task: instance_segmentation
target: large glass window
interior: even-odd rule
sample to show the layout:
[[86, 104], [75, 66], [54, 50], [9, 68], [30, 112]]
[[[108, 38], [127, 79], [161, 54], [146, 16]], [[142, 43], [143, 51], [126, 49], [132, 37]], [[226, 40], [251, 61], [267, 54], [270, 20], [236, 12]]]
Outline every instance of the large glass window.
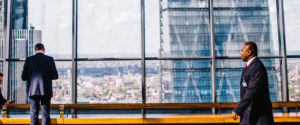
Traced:
[[247, 1], [225, 0], [214, 0], [214, 24], [215, 42], [216, 48], [215, 52], [217, 56], [240, 56], [240, 50], [242, 46], [245, 41], [252, 41], [257, 43], [259, 51], [259, 56], [279, 55], [278, 39], [277, 35], [278, 33], [277, 29], [276, 6], [275, 0], [269, 0]]
[[95, 61], [93, 62], [78, 62], [78, 84], [77, 88], [78, 92], [78, 104], [89, 103], [87, 104], [94, 103], [142, 103], [141, 90], [141, 65], [140, 61]]
[[[283, 1], [284, 9], [284, 17], [285, 25], [284, 23], [285, 28], [286, 48], [287, 55], [300, 56], [300, 55], [299, 46], [300, 48], [299, 39], [300, 22], [298, 21], [300, 13], [299, 15], [300, 10], [299, 8], [300, 4], [300, 0], [292, 0], [288, 1]], [[300, 101], [300, 94], [299, 90], [300, 86], [299, 77], [299, 68], [298, 68], [300, 64], [299, 58], [288, 58], [287, 61], [288, 82], [289, 91], [289, 100], [292, 101]]]
[[147, 103], [193, 103], [210, 102], [212, 101], [211, 94], [211, 65], [210, 60], [162, 60], [160, 61], [147, 61], [146, 75], [147, 95]]
[[[9, 58], [4, 55], [5, 24], [1, 21], [5, 20], [3, 8], [4, 4], [0, 4], [0, 73], [4, 65], [8, 67], [9, 96], [18, 104], [27, 102], [26, 94], [26, 83], [21, 80], [21, 74], [25, 58], [34, 55], [34, 45], [39, 42], [45, 43], [46, 54], [54, 57], [59, 74], [59, 79], [52, 82], [54, 93], [52, 103], [71, 103], [72, 93], [77, 93], [78, 104], [113, 103], [142, 103], [142, 71], [143, 67], [141, 63], [143, 50], [146, 55], [146, 103], [199, 103], [212, 101], [211, 84], [211, 53], [209, 22], [209, 0], [144, 0], [146, 8], [141, 8], [141, 0], [78, 0], [78, 16], [77, 21], [73, 20], [72, 13], [73, 0], [12, 0], [12, 31], [10, 43], [7, 45]], [[216, 63], [216, 88], [217, 102], [239, 102], [239, 88], [241, 73], [245, 64], [239, 59], [241, 47], [245, 41], [253, 41], [257, 43], [259, 51], [258, 56], [269, 56], [262, 59], [268, 71], [270, 95], [272, 101], [281, 101], [281, 76], [280, 72], [282, 65], [279, 50], [276, 0], [214, 0], [213, 8]], [[300, 54], [297, 50], [297, 20], [297, 1], [284, 1], [287, 50], [288, 55]], [[297, 65], [298, 59], [288, 59], [289, 92], [291, 101], [298, 101], [299, 95], [297, 77]], [[74, 59], [77, 64], [77, 75], [72, 77], [72, 49], [78, 49], [78, 59]], [[72, 78], [77, 79], [77, 90], [72, 92]], [[142, 35], [142, 18], [145, 18], [145, 38]], [[145, 39], [145, 50], [140, 44]], [[78, 34], [73, 33], [72, 28], [77, 28]], [[2, 64], [5, 56], [7, 60], [8, 64]], [[74, 34], [78, 41], [71, 41]], [[145, 9], [145, 15], [141, 14], [141, 9]], [[73, 46], [72, 42], [78, 42], [77, 46]], [[72, 24], [78, 21], [78, 27]], [[177, 59], [181, 56], [185, 59]]]
[[5, 42], [5, 27], [6, 23], [5, 25], [6, 19], [5, 12], [6, 8], [5, 1], [0, 1], [0, 72], [3, 73], [3, 66], [4, 56], [5, 52], [4, 54]]
[[[210, 60], [200, 58], [204, 56], [210, 57], [210, 45], [209, 22], [209, 7], [208, 0], [204, 0], [192, 1], [188, 0], [184, 1], [172, 0], [146, 0], [145, 4], [146, 36], [145, 40], [146, 50], [146, 57], [172, 58], [169, 60], [147, 60], [146, 63], [146, 103], [188, 103], [211, 102], [211, 65]], [[182, 57], [186, 58], [195, 57], [200, 57], [199, 60], [173, 60], [172, 57]]]
[[146, 56], [149, 57], [159, 57], [160, 55], [160, 41], [160, 30], [161, 32], [160, 25], [161, 21], [160, 20], [160, 13], [161, 9], [160, 8], [161, 4], [160, 4], [159, 0], [145, 0], [145, 48]]
[[300, 1], [298, 0], [285, 0], [284, 2], [283, 0], [284, 9], [285, 29], [286, 47], [287, 51], [286, 49], [288, 55], [300, 55], [300, 51], [299, 50], [300, 46], [299, 42], [300, 36], [299, 38], [300, 26], [300, 22], [297, 20], [300, 20], [300, 10], [299, 5], [300, 7]]
[[[28, 46], [31, 47], [38, 42], [42, 42], [45, 46], [46, 50], [46, 54], [53, 56], [56, 59], [60, 58], [64, 58], [70, 59], [72, 55], [72, 0], [41, 0], [43, 1], [37, 0], [28, 0], [28, 7], [24, 10], [28, 9], [28, 26], [21, 29], [29, 30], [29, 36], [28, 40], [29, 42]], [[14, 30], [19, 30], [15, 28]], [[30, 56], [31, 54], [26, 55]]]
[[[151, 27], [150, 30], [153, 29], [152, 34], [146, 34], [146, 45], [150, 45], [154, 42], [159, 42], [159, 44], [155, 43], [151, 46], [146, 47], [147, 55], [151, 55], [150, 52], [154, 53], [154, 56], [161, 57], [191, 57], [210, 56], [209, 17], [208, 0], [204, 0], [192, 1], [188, 0], [184, 1], [172, 0], [161, 0], [159, 3], [159, 22], [155, 21], [156, 27], [152, 24], [146, 23], [146, 28]], [[156, 4], [147, 2], [150, 5], [146, 5], [146, 22], [149, 21], [149, 22], [154, 18], [158, 18], [152, 16], [158, 16], [156, 11], [148, 11], [147, 13], [147, 8], [158, 8]], [[159, 31], [160, 37], [160, 41], [155, 38], [150, 38], [153, 36], [159, 37], [154, 33]], [[158, 25], [160, 29], [156, 30]]]
[[[239, 59], [218, 59], [216, 63], [216, 83], [217, 101], [220, 102], [238, 102], [240, 99], [240, 86], [242, 70], [244, 69], [246, 63]], [[279, 59], [261, 59], [261, 60], [264, 64], [267, 70], [268, 74], [269, 89], [271, 101], [281, 101], [281, 83], [280, 64]]]
[[288, 69], [288, 80], [289, 90], [288, 88], [289, 96], [289, 100], [292, 101], [300, 101], [300, 59], [296, 58], [297, 59], [289, 59], [287, 60], [288, 64], [287, 71]]
[[78, 0], [78, 56], [81, 58], [105, 58], [116, 57], [141, 57], [141, 31], [140, 0]]
[[72, 87], [72, 65], [70, 61], [66, 62], [67, 61], [55, 61], [59, 77], [59, 79], [54, 81], [53, 81], [52, 85], [53, 89], [53, 94], [52, 103], [62, 104], [71, 103]]
[[[13, 3], [12, 14], [13, 18], [12, 23], [12, 37], [10, 45], [10, 58], [15, 59], [9, 61], [9, 73], [10, 95], [11, 99], [16, 101], [17, 104], [23, 103], [27, 103], [28, 101], [26, 89], [28, 89], [26, 85], [27, 83], [21, 80], [21, 75], [23, 68], [25, 58], [31, 56], [35, 54], [34, 49], [34, 45], [40, 42], [44, 44], [46, 50], [45, 54], [54, 57], [54, 60], [61, 59], [71, 59], [72, 51], [72, 0], [66, 0], [62, 1], [58, 0], [15, 0], [11, 2]], [[55, 62], [59, 73], [59, 79], [53, 81], [54, 98], [52, 99], [52, 103], [71, 103], [71, 76], [70, 72], [72, 67], [71, 62]]]

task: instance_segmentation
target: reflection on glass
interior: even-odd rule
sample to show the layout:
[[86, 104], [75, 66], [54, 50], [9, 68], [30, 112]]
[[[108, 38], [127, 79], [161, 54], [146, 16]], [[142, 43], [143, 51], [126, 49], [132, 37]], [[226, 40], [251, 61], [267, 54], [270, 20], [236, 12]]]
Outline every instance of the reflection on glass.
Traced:
[[78, 103], [136, 103], [142, 103], [141, 90], [141, 65], [140, 61], [106, 61], [100, 62], [78, 62], [78, 84], [77, 88], [78, 92]]
[[177, 61], [163, 60], [161, 61], [147, 61], [146, 73], [147, 97], [147, 103], [184, 103], [211, 102], [211, 68], [210, 70], [211, 65], [210, 60], [182, 61]]
[[[71, 69], [72, 67], [71, 62], [54, 62], [56, 63], [57, 71], [58, 69], [59, 78], [58, 80], [54, 80], [52, 81], [53, 93], [53, 98], [51, 99], [51, 103], [55, 104], [59, 103], [60, 104], [71, 103]], [[16, 104], [23, 104], [28, 103], [27, 89], [27, 82], [23, 81], [21, 78], [24, 62], [18, 62], [12, 61], [14, 62], [10, 62], [11, 68], [10, 83], [10, 98], [15, 101]]]
[[287, 61], [288, 65], [286, 66], [288, 66], [287, 71], [288, 69], [288, 77], [289, 93], [289, 100], [292, 101], [300, 101], [300, 59], [288, 59]]
[[[276, 17], [276, 9], [275, 0], [262, 0], [258, 1], [246, 0], [241, 1], [233, 0], [214, 0], [214, 28], [216, 49], [215, 51], [217, 56], [239, 56], [239, 54], [241, 47], [245, 41], [252, 41], [257, 43], [259, 49], [259, 53], [261, 56], [270, 55], [278, 55], [278, 42], [276, 37], [277, 35], [276, 28], [277, 30]], [[276, 31], [272, 33], [273, 29]]]
[[119, 57], [141, 57], [141, 27], [140, 0], [78, 0], [78, 56], [81, 58], [86, 58]]
[[[240, 84], [242, 71], [246, 64], [246, 63], [236, 59], [232, 60], [227, 59], [225, 60], [217, 60], [216, 63], [216, 83], [217, 101], [220, 102], [236, 102], [240, 100]], [[269, 88], [271, 101], [280, 101], [281, 99], [281, 92], [280, 87], [281, 89], [280, 72], [280, 64], [279, 59], [261, 59], [261, 60], [264, 64], [267, 70], [268, 74]]]
[[[161, 0], [160, 5], [161, 9], [160, 10], [160, 42], [159, 57], [193, 57], [206, 56], [210, 56], [209, 19], [208, 0], [199, 0], [195, 1], [189, 0], [181, 0], [183, 1], [175, 0]], [[155, 42], [154, 40], [150, 42]]]
[[299, 38], [300, 25], [300, 21], [299, 23], [300, 17], [300, 10], [299, 5], [300, 7], [300, 1], [298, 0], [284, 0], [283, 2], [284, 8], [285, 30], [287, 54], [292, 55], [300, 55], [300, 51], [299, 50], [300, 46], [299, 42], [300, 36]]

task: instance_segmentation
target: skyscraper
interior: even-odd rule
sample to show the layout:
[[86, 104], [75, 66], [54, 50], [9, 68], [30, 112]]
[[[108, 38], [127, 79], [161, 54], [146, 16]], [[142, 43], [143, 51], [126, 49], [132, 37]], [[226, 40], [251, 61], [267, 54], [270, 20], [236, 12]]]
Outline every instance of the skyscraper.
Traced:
[[[12, 34], [11, 45], [10, 58], [15, 59], [24, 59], [29, 56], [32, 56], [34, 53], [34, 45], [39, 42], [42, 42], [42, 31], [38, 30], [35, 30], [33, 26], [28, 27], [28, 0], [15, 0], [11, 2], [13, 6], [12, 11], [13, 18], [12, 19]], [[24, 62], [16, 61], [11, 61], [10, 64], [11, 71], [10, 74], [10, 98], [16, 101], [16, 103], [25, 103], [26, 101], [26, 83], [21, 80], [21, 75], [23, 67]]]
[[[215, 52], [216, 56], [240, 56], [240, 50], [243, 43], [250, 40], [254, 41], [258, 44], [259, 52], [259, 56], [273, 54], [273, 43], [271, 37], [271, 30], [269, 12], [269, 5], [267, 0], [214, 0], [214, 15]], [[210, 45], [209, 16], [209, 5], [208, 0], [160, 0], [160, 18], [161, 40], [160, 57], [197, 57], [210, 56]], [[211, 62], [208, 58], [201, 60], [167, 61], [161, 61], [161, 93], [160, 97], [162, 102], [211, 102]], [[241, 73], [245, 64], [240, 60], [217, 59], [216, 64], [216, 89], [218, 102], [235, 102], [239, 100], [239, 88]], [[270, 95], [272, 101], [278, 101], [278, 89], [277, 76], [278, 72], [274, 71], [274, 59], [264, 59], [263, 61], [268, 70]]]
[[12, 17], [13, 17], [12, 21], [13, 25], [12, 24], [12, 29], [28, 29], [28, 0], [13, 0], [12, 3], [13, 7], [12, 12]]

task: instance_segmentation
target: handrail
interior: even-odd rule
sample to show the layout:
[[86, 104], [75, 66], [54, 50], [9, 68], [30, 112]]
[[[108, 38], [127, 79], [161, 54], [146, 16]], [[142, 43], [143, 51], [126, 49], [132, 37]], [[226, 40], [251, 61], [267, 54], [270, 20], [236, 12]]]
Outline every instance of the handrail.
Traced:
[[[97, 125], [104, 124], [102, 125], [113, 124], [123, 125], [150, 124], [162, 125], [179, 124], [191, 125], [202, 124], [207, 124], [222, 125], [226, 124], [230, 125], [239, 123], [239, 119], [235, 120], [233, 120], [230, 114], [224, 114], [220, 115], [184, 115], [168, 116], [156, 118], [146, 118], [134, 117], [130, 118], [126, 117], [121, 117], [115, 118], [117, 117], [107, 118], [52, 118], [51, 120], [51, 124], [72, 125], [94, 124]], [[278, 115], [274, 116], [274, 122], [277, 124], [283, 123], [284, 124], [292, 124], [294, 125], [300, 123], [300, 116], [298, 115], [293, 115], [283, 114], [278, 116]], [[24, 124], [30, 124], [30, 118], [4, 118], [0, 119], [0, 124], [17, 124], [15, 125]]]
[[[145, 109], [199, 109], [197, 108], [204, 109], [216, 108], [225, 109], [236, 108], [234, 107], [238, 104], [236, 103], [179, 103], [157, 103], [139, 104], [129, 104], [125, 103], [125, 104], [51, 104], [51, 109], [59, 109], [60, 105], [64, 105], [64, 109], [129, 109], [136, 110], [144, 108]], [[281, 108], [285, 107], [290, 108], [295, 108], [300, 107], [300, 102], [273, 102], [272, 105], [273, 108]], [[30, 105], [28, 104], [14, 104], [7, 106], [7, 109], [30, 109]]]
[[[231, 109], [235, 107], [238, 103], [180, 103], [182, 104], [174, 103], [161, 103], [153, 104], [155, 103], [149, 104], [150, 103], [146, 104], [87, 104], [52, 104], [50, 108], [59, 110], [60, 118], [51, 119], [51, 124], [111, 124], [115, 123], [122, 124], [173, 124], [181, 123], [184, 124], [207, 123], [230, 124], [234, 123], [238, 123], [239, 120], [233, 120], [229, 114], [207, 115], [187, 115], [171, 117], [151, 118], [144, 117], [140, 118], [66, 118], [64, 115], [66, 109], [74, 109], [102, 110], [110, 110], [119, 109], [123, 110], [124, 109], [128, 110], [157, 109], [209, 109], [213, 108], [220, 109]], [[30, 104], [13, 104], [8, 106], [2, 106], [2, 119], [0, 119], [0, 124], [8, 124], [29, 123], [29, 118], [7, 118], [7, 110], [12, 109], [30, 109]], [[298, 115], [292, 116], [288, 115], [277, 116], [273, 116], [276, 123], [287, 123], [291, 122], [296, 123], [300, 123], [300, 118]], [[296, 108], [296, 111], [300, 106], [300, 102], [273, 102], [272, 105], [273, 108], [281, 108], [285, 107], [290, 108]]]

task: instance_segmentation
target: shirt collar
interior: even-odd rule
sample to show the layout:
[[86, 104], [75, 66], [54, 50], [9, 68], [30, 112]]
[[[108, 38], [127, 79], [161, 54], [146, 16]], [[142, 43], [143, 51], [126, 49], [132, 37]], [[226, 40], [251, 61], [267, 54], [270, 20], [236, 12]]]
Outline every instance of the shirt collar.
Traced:
[[44, 54], [44, 52], [40, 50], [39, 50], [35, 52], [36, 54], [40, 53]]
[[251, 63], [256, 57], [251, 58], [248, 62], [247, 60], [247, 65], [248, 67]]

